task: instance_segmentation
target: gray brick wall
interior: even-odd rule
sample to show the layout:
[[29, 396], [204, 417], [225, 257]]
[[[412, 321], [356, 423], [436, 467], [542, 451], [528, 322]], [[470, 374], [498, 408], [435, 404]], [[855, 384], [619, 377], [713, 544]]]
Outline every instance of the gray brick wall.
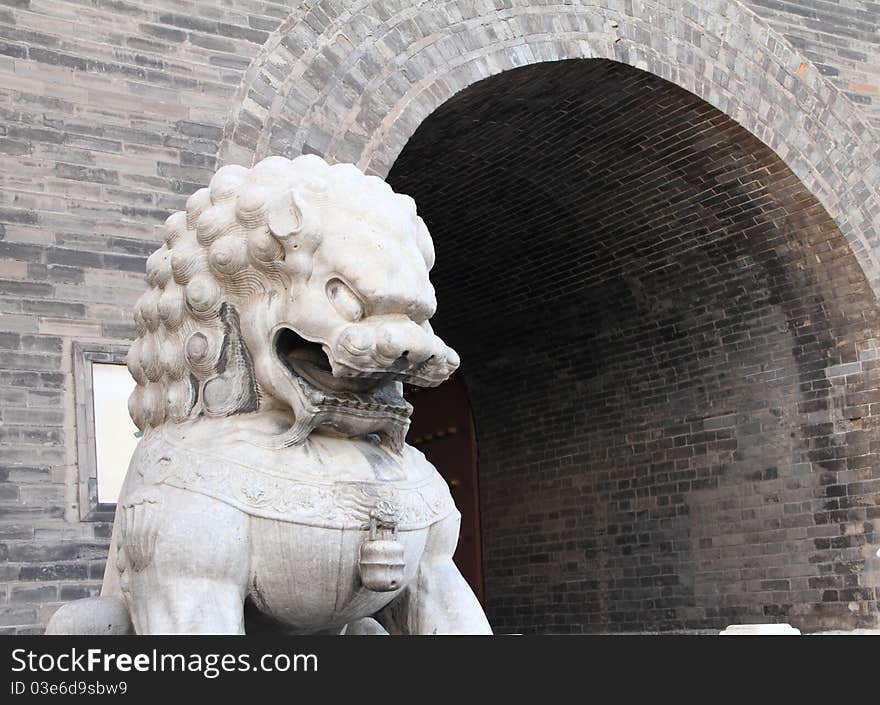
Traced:
[[0, 1], [0, 632], [37, 632], [60, 602], [94, 593], [99, 589], [110, 528], [106, 523], [79, 522], [71, 342], [75, 340], [126, 341], [133, 336], [130, 308], [143, 289], [144, 260], [162, 238], [156, 227], [213, 173], [223, 124], [245, 69], [268, 37], [289, 12], [288, 4], [247, 0], [239, 2], [82, 2], [75, 0]]
[[[378, 173], [386, 173], [414, 129], [437, 105], [488, 73], [527, 63], [592, 52], [645, 66], [723, 103], [740, 121], [798, 165], [809, 190], [839, 208], [834, 214], [864, 267], [871, 268], [875, 216], [865, 206], [876, 193], [876, 136], [862, 133], [854, 114], [876, 118], [876, 24], [871, 32], [871, 3], [748, 1], [748, 5], [766, 19], [850, 97], [841, 104], [788, 47], [778, 43], [731, 3], [607, 3], [587, 11], [577, 4], [428, 2], [271, 2], [260, 0], [0, 0], [0, 631], [37, 632], [60, 602], [97, 591], [109, 534], [108, 524], [79, 521], [72, 353], [73, 341], [127, 342], [134, 333], [128, 310], [142, 289], [144, 260], [160, 240], [159, 223], [207, 180], [219, 162], [249, 159], [261, 150], [323, 152], [328, 158], [358, 160]], [[726, 46], [712, 34], [726, 22]], [[832, 183], [846, 183], [852, 194], [835, 193]], [[699, 72], [714, 64], [713, 84]], [[738, 97], [747, 93], [754, 99], [750, 111]], [[770, 57], [785, 68], [769, 72]], [[857, 275], [844, 268], [845, 282]]]
[[880, 7], [876, 2], [856, 0], [745, 0], [745, 4], [763, 18], [818, 67], [819, 71], [866, 113], [875, 129], [880, 127]]

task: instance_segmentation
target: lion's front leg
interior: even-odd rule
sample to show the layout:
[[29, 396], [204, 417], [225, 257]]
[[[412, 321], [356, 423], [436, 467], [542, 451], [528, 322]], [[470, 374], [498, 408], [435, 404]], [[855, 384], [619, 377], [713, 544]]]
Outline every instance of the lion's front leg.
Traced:
[[480, 604], [473, 592], [453, 562], [452, 557], [458, 540], [460, 516], [456, 513], [431, 527], [416, 579], [387, 607], [376, 615], [376, 619], [392, 634], [492, 634], [491, 629]]
[[244, 634], [243, 606], [249, 568], [249, 522], [247, 516], [226, 504], [199, 494], [171, 487], [163, 486], [136, 490], [124, 499], [117, 511], [123, 511], [117, 548], [117, 562], [120, 572], [120, 584], [137, 634]]

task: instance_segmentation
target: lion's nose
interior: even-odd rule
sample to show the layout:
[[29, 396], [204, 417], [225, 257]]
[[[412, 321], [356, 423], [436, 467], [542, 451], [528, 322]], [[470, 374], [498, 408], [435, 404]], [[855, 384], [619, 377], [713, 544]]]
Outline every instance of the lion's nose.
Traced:
[[387, 319], [369, 323], [364, 321], [350, 325], [341, 333], [330, 359], [336, 376], [356, 376], [363, 373], [392, 373], [402, 379], [408, 379], [411, 383], [432, 386], [445, 380], [459, 365], [458, 355], [432, 332], [408, 319]]
[[385, 323], [378, 327], [376, 338], [376, 350], [380, 357], [392, 364], [396, 362], [408, 365], [415, 365], [420, 364], [436, 353], [433, 337], [412, 321]]

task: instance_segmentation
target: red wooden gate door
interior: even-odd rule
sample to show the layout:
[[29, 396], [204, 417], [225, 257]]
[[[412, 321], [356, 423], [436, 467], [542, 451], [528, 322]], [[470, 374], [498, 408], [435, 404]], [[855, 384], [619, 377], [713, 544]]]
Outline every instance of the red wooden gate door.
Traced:
[[471, 409], [465, 387], [457, 373], [437, 388], [407, 387], [404, 395], [414, 406], [407, 442], [421, 450], [449, 484], [453, 498], [462, 516], [459, 541], [454, 557], [455, 563], [482, 603], [483, 587], [478, 486], [477, 477], [477, 448]]

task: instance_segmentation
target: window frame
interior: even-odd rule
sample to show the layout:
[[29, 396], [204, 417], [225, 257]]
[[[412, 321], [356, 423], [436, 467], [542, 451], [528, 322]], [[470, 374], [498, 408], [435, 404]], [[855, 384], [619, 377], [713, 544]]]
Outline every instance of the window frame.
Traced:
[[124, 365], [130, 346], [97, 342], [74, 341], [72, 346], [73, 356], [74, 394], [77, 458], [77, 493], [80, 522], [114, 522], [116, 503], [103, 503], [98, 500], [96, 437], [94, 405], [94, 386], [92, 368], [92, 363]]

